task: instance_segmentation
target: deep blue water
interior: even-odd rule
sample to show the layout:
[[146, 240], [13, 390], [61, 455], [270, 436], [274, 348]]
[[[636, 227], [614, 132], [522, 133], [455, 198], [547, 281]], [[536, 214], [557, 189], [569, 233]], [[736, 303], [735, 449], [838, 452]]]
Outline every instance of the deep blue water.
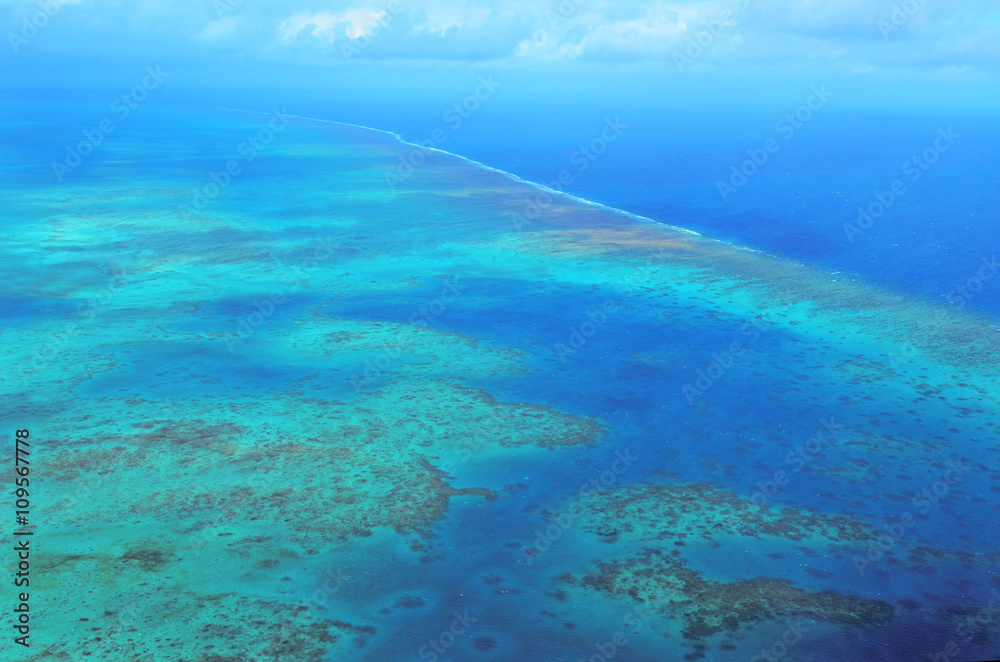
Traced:
[[[322, 101], [284, 93], [268, 97], [174, 96], [170, 103], [262, 109], [280, 106], [294, 114], [357, 124], [399, 133], [406, 141], [423, 142], [542, 184], [552, 184], [572, 194], [773, 254], [851, 274], [933, 300], [959, 302], [990, 315], [1000, 315], [1000, 274], [987, 269], [982, 288], [966, 297], [955, 292], [1000, 252], [1000, 124], [993, 115], [955, 112], [893, 114], [852, 110], [835, 95], [796, 130], [783, 120], [795, 105], [771, 110], [690, 110], [620, 107], [610, 100], [601, 105], [512, 103], [499, 92], [458, 124], [451, 109], [455, 99], [442, 97], [403, 104], [375, 99], [332, 98]], [[873, 205], [877, 193], [889, 192], [895, 179], [906, 187], [883, 215], [852, 242], [844, 227], [858, 220], [858, 208]], [[760, 151], [770, 138], [780, 148], [725, 200], [717, 187], [750, 158], [746, 150]], [[91, 128], [109, 113], [99, 93], [92, 93], [93, 117], [55, 106], [47, 108], [65, 127]], [[580, 149], [600, 137], [608, 121], [617, 120], [627, 128], [595, 159], [580, 159]], [[933, 147], [942, 130], [957, 137], [913, 182], [914, 166], [906, 163]], [[209, 135], [192, 135], [186, 148], [213, 138]], [[16, 105], [0, 110], [2, 116], [19, 116]], [[137, 125], [125, 121], [123, 131], [141, 131]], [[569, 184], [558, 184], [564, 170], [572, 176]], [[39, 145], [23, 143], [24, 154], [32, 153]], [[38, 171], [39, 178], [52, 177], [50, 172]], [[86, 176], [86, 166], [73, 176]], [[12, 158], [4, 166], [16, 167]]]
[[[741, 110], [704, 112], [606, 107], [598, 109], [563, 106], [487, 104], [457, 127], [444, 119], [445, 101], [408, 107], [355, 103], [303, 104], [303, 113], [395, 131], [411, 142], [427, 141], [438, 128], [447, 136], [438, 147], [543, 184], [557, 183], [561, 171], [569, 170], [573, 182], [560, 188], [575, 195], [784, 257], [853, 274], [933, 300], [946, 301], [1000, 250], [1000, 125], [992, 115], [942, 113], [906, 115], [840, 110], [835, 96], [798, 129], [776, 126], [794, 107], [770, 112]], [[859, 208], [876, 203], [875, 194], [886, 192], [899, 179], [907, 189], [869, 229], [852, 243], [843, 225], [857, 221]], [[731, 179], [731, 168], [748, 160], [747, 150], [760, 150], [770, 138], [780, 146], [737, 191], [724, 200], [717, 183]], [[618, 118], [628, 128], [581, 172], [580, 148], [600, 136], [607, 120]], [[1000, 273], [989, 272], [990, 278], [978, 293], [966, 300], [968, 306], [993, 315], [1000, 314]], [[905, 164], [934, 146], [941, 129], [958, 137], [914, 182], [912, 165], [904, 172]]]
[[[438, 533], [444, 562], [433, 565], [378, 556], [379, 572], [358, 581], [347, 598], [355, 609], [371, 595], [419, 591], [433, 607], [400, 622], [402, 636], [381, 644], [373, 659], [401, 659], [453, 612], [475, 604], [483, 621], [478, 632], [497, 638], [503, 659], [578, 659], [579, 639], [609, 631], [619, 614], [572, 614], [584, 626], [575, 638], [555, 624], [540, 626], [530, 619], [553, 602], [536, 591], [546, 577], [584, 554], [564, 543], [529, 571], [519, 567], [517, 545], [531, 545], [539, 508], [552, 507], [607, 465], [613, 451], [627, 446], [643, 459], [621, 483], [661, 482], [665, 471], [689, 481], [721, 481], [745, 493], [770, 476], [792, 446], [810, 437], [823, 417], [833, 414], [848, 426], [889, 433], [902, 439], [947, 438], [955, 415], [922, 400], [895, 401], [900, 395], [830, 372], [823, 353], [792, 331], [768, 330], [708, 397], [725, 415], [688, 405], [679, 391], [747, 322], [737, 316], [679, 300], [662, 304], [669, 315], [656, 320], [626, 307], [616, 318], [615, 331], [597, 335], [564, 365], [553, 347], [593, 306], [617, 293], [573, 286], [538, 294], [511, 281], [476, 277], [476, 305], [451, 309], [436, 325], [499, 345], [530, 350], [537, 377], [472, 380], [503, 399], [550, 404], [570, 413], [599, 413], [615, 431], [599, 448], [567, 451], [546, 463], [519, 462], [494, 468], [497, 485], [525, 481], [526, 489], [489, 504], [458, 500]], [[975, 273], [997, 245], [995, 188], [997, 130], [983, 118], [885, 118], [831, 113], [818, 116], [788, 141], [774, 131], [774, 116], [636, 116], [625, 133], [567, 187], [573, 193], [784, 256], [856, 273], [934, 299]], [[200, 394], [235, 393], [262, 398], [306, 380], [317, 368], [264, 352], [266, 336], [258, 335], [238, 357], [196, 342], [185, 346], [135, 342], [136, 354], [113, 375], [94, 377], [76, 391], [91, 399], [131, 393], [177, 398], [182, 386]], [[515, 112], [504, 115], [486, 111], [450, 134], [444, 148], [545, 184], [572, 167], [576, 146], [602, 132], [606, 113]], [[993, 568], [957, 569], [943, 563], [936, 578], [882, 567], [857, 580], [847, 556], [806, 557], [786, 559], [777, 572], [816, 589], [846, 587], [856, 594], [893, 600], [923, 597], [931, 605], [979, 604]], [[844, 481], [812, 469], [785, 486], [781, 498], [833, 515], [845, 510], [879, 524], [899, 515], [903, 506], [884, 495], [916, 492], [938, 476], [923, 461], [891, 455], [871, 459], [886, 478], [843, 491]], [[973, 474], [908, 540], [965, 551], [994, 550], [995, 529], [971, 523], [991, 521], [993, 500], [973, 506], [964, 497], [988, 493], [987, 476]], [[962, 139], [866, 235], [851, 245], [841, 227], [855, 217], [854, 207], [872, 202], [872, 189], [887, 189], [910, 154], [929, 145], [940, 127], [953, 126]], [[190, 153], [187, 177], [199, 177], [233, 149], [232, 137], [213, 136], [213, 121], [162, 137], [151, 124], [122, 124], [122, 140], [147, 141], [161, 151]], [[861, 633], [842, 643], [854, 659], [899, 659], [937, 649], [950, 634], [902, 619], [877, 636]], [[415, 306], [437, 294], [433, 288], [397, 293], [368, 292], [329, 303], [330, 317], [404, 321]], [[96, 106], [92, 115], [48, 108], [56, 135], [34, 142], [10, 142], [8, 164], [42, 164], [27, 179], [52, 180], [44, 160], [19, 157], [40, 151], [52, 159], [73, 132], [93, 125], [107, 112]], [[295, 109], [301, 115], [316, 115], [399, 131], [409, 140], [421, 140], [443, 121], [432, 113], [335, 109]], [[782, 149], [726, 203], [714, 185], [744, 154], [777, 134]], [[227, 294], [202, 306], [203, 317], [165, 321], [168, 329], [190, 332], [231, 329], [249, 307]], [[207, 257], [225, 244], [249, 239], [236, 230], [211, 234], [206, 244], [188, 247], [186, 234], [136, 236], [131, 251], [186, 251]], [[233, 204], [255, 209], [277, 202], [254, 196], [254, 177], [309, 181], [309, 159], [275, 159], [264, 173], [247, 172], [247, 197], [233, 189]], [[268, 328], [275, 332], [293, 327], [319, 299], [303, 295], [292, 298]], [[494, 572], [525, 593], [511, 609], [480, 579]], [[970, 303], [994, 314], [999, 312], [992, 279]], [[153, 159], [133, 175], [153, 181], [178, 166]], [[98, 153], [74, 174], [81, 183], [114, 156]], [[666, 355], [660, 367], [616, 361], [636, 353]], [[821, 638], [801, 659], [840, 659]], [[948, 445], [977, 458], [972, 440], [961, 436]], [[828, 464], [838, 466], [855, 452], [831, 447]], [[742, 552], [759, 568], [770, 568], [763, 549]], [[468, 640], [455, 649], [455, 659], [473, 655]], [[647, 659], [657, 654], [657, 641], [642, 642]], [[311, 203], [282, 215], [292, 223]], [[275, 228], [275, 237], [294, 236], [295, 228]], [[904, 417], [907, 407], [919, 407], [921, 416]], [[541, 633], [543, 644], [519, 633]], [[29, 221], [14, 208], [13, 223]]]

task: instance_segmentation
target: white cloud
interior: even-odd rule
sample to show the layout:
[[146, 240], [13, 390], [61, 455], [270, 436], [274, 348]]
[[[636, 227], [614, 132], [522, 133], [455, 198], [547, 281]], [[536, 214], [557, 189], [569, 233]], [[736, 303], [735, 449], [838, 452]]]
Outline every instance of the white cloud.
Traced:
[[580, 55], [591, 58], [628, 59], [661, 58], [673, 52], [701, 13], [687, 9], [674, 10], [658, 3], [646, 8], [641, 14], [630, 19], [600, 22], [590, 29], [580, 41]]
[[333, 13], [326, 11], [315, 13], [302, 12], [284, 20], [278, 27], [278, 34], [285, 43], [293, 43], [304, 31], [307, 35], [316, 37], [322, 40], [332, 41], [337, 38], [337, 28], [343, 28], [343, 35], [350, 39], [356, 39], [377, 31], [388, 15], [385, 10], [367, 9], [350, 9], [339, 13]]
[[[674, 55], [710, 25], [723, 20], [725, 29], [698, 60], [698, 67], [735, 69], [748, 65], [822, 63], [843, 72], [893, 68], [970, 67], [995, 74], [1000, 71], [1000, 21], [995, 0], [924, 1], [918, 11], [887, 39], [878, 26], [901, 0], [520, 0], [218, 0], [232, 6], [222, 17], [216, 13], [213, 0], [62, 0], [68, 7], [50, 21], [43, 36], [32, 43], [33, 53], [84, 54], [189, 55], [192, 42], [232, 57], [308, 62], [339, 57], [342, 43], [360, 39], [372, 41], [356, 57], [370, 59], [506, 60], [529, 67], [536, 61], [564, 60], [662, 62], [672, 66]], [[0, 30], [19, 30], [29, 12], [38, 11], [38, 0], [0, 0]]]
[[482, 28], [489, 18], [492, 11], [489, 7], [438, 7], [431, 5], [425, 9], [426, 21], [414, 26], [414, 31], [424, 31], [444, 35], [448, 30], [469, 28], [476, 29]]

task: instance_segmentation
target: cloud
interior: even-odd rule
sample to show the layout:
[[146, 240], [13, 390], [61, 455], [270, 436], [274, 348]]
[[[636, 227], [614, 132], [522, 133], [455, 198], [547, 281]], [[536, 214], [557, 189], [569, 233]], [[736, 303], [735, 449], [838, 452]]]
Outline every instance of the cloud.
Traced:
[[280, 40], [286, 43], [292, 43], [302, 34], [328, 41], [334, 41], [338, 36], [338, 28], [341, 38], [354, 39], [368, 37], [377, 32], [384, 24], [388, 15], [387, 10], [367, 9], [352, 9], [336, 13], [325, 11], [314, 13], [303, 12], [287, 18], [279, 25], [277, 30]]
[[[708, 31], [715, 33], [696, 66], [731, 71], [750, 66], [822, 64], [841, 71], [868, 71], [895, 67], [973, 69], [997, 73], [1000, 68], [1000, 16], [994, 0], [952, 0], [946, 3], [929, 0], [835, 0], [503, 0], [146, 0], [62, 0], [63, 7], [31, 46], [32, 51], [63, 55], [193, 56], [192, 44], [210, 54], [215, 48], [220, 58], [344, 63], [343, 45], [354, 46], [354, 57], [375, 60], [501, 61], [529, 68], [540, 62], [585, 61], [674, 63], [675, 56]], [[0, 0], [0, 29], [15, 30], [38, 6], [38, 0]], [[900, 20], [893, 7], [914, 7]], [[885, 21], [894, 27], [886, 34]]]
[[488, 7], [481, 6], [477, 7], [465, 6], [427, 6], [424, 11], [426, 18], [424, 22], [412, 26], [415, 32], [425, 32], [434, 33], [443, 36], [451, 30], [479, 30], [485, 26], [493, 10]]

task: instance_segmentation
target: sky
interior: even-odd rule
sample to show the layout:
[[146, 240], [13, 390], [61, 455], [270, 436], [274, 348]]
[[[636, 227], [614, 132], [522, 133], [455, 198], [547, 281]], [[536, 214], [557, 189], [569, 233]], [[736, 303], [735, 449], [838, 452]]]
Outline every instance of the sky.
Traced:
[[952, 96], [970, 104], [996, 105], [1000, 67], [1000, 3], [992, 0], [689, 0], [666, 2], [635, 0], [506, 0], [361, 0], [356, 2], [283, 0], [0, 0], [0, 87], [82, 87], [128, 80], [145, 66], [158, 65], [184, 72], [182, 85], [221, 88], [283, 85], [332, 88], [350, 94], [450, 87], [448, 77], [465, 87], [481, 71], [498, 71], [541, 94], [563, 84], [584, 94], [588, 81], [639, 98], [661, 88], [677, 98], [702, 99], [710, 92], [750, 99], [759, 94], [761, 81], [781, 97], [781, 91], [837, 77], [840, 89], [858, 88], [858, 98], [906, 99], [910, 103], [942, 103]]

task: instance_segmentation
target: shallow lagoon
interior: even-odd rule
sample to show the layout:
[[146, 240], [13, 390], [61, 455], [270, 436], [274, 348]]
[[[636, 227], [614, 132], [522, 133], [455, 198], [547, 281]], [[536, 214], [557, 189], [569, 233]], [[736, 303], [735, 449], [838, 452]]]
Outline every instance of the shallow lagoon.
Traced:
[[[956, 642], [966, 658], [987, 657], [1000, 646], [996, 627], [962, 639], [955, 628], [990, 604], [997, 581], [998, 333], [995, 322], [679, 230], [683, 217], [649, 221], [559, 195], [436, 151], [392, 189], [385, 179], [414, 148], [384, 133], [297, 118], [204, 205], [195, 197], [271, 119], [264, 114], [154, 110], [133, 119], [59, 183], [49, 170], [9, 169], [2, 185], [6, 211], [2, 332], [10, 369], [2, 387], [6, 428], [30, 428], [36, 444], [38, 554], [33, 659], [163, 659], [563, 660], [600, 659], [619, 630], [628, 638], [627, 659], [748, 660], [799, 627], [786, 659], [916, 659]], [[87, 118], [81, 109], [43, 107], [4, 127], [3, 149], [11, 164], [58, 154], [76, 134], [60, 113]], [[468, 621], [447, 634], [458, 613]]]

